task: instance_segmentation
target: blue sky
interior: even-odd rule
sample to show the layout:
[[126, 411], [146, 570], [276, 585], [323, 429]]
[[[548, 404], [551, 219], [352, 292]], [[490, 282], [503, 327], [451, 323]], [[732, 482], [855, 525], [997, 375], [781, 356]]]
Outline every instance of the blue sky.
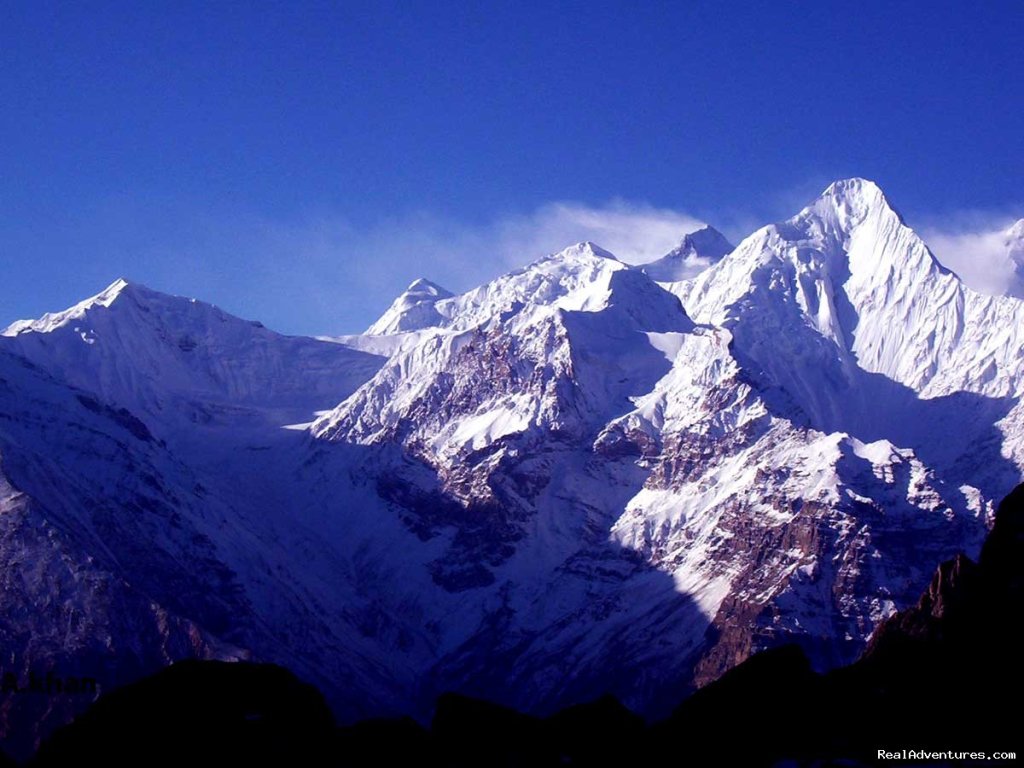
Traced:
[[943, 230], [984, 227], [1024, 215], [1024, 2], [703, 3], [427, 3], [18, 3], [0, 2], [0, 324], [70, 305], [122, 275], [168, 292], [195, 296], [290, 333], [341, 333], [365, 328], [413, 278], [423, 275], [458, 290], [588, 236], [627, 258], [645, 258], [701, 219], [735, 236], [793, 213], [834, 178], [857, 175], [877, 180], [913, 226]]

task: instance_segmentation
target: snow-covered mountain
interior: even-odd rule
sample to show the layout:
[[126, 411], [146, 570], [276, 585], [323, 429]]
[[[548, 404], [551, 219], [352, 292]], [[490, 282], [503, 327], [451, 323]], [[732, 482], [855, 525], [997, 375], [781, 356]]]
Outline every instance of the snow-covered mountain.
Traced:
[[734, 246], [719, 232], [711, 226], [707, 226], [685, 235], [677, 247], [661, 258], [642, 267], [643, 271], [654, 280], [661, 282], [677, 282], [694, 277], [733, 250]]
[[60, 313], [44, 315], [40, 320], [16, 322], [0, 333], [4, 338], [3, 348], [28, 359], [61, 380], [109, 402], [149, 415], [152, 423], [169, 432], [190, 431], [194, 424], [236, 426], [243, 421], [309, 417], [316, 410], [331, 406], [368, 378], [382, 364], [380, 358], [321, 341], [277, 335], [257, 322], [243, 321], [201, 301], [169, 296], [120, 279], [94, 297]]
[[393, 334], [436, 326], [441, 319], [435, 307], [438, 301], [453, 297], [451, 292], [424, 278], [419, 278], [412, 283], [392, 304], [386, 312], [366, 331], [366, 335], [375, 336]]
[[[994, 503], [1022, 477], [1024, 302], [975, 294], [939, 264], [871, 181], [839, 181], [794, 218], [756, 231], [733, 249], [709, 229], [660, 262], [665, 267], [707, 258], [709, 267], [691, 279], [627, 265], [592, 243], [581, 243], [458, 296], [420, 279], [362, 336], [330, 341], [284, 337], [205, 305], [121, 282], [66, 312], [12, 325], [0, 338], [0, 549], [7, 586], [0, 599], [0, 646], [19, 672], [57, 660], [116, 683], [181, 656], [250, 657], [284, 663], [323, 688], [342, 717], [427, 710], [438, 692], [454, 689], [539, 712], [611, 691], [636, 708], [656, 713], [761, 648], [796, 640], [822, 667], [851, 660], [883, 618], [916, 599], [937, 561], [980, 546]], [[20, 701], [3, 718], [10, 735], [19, 724], [68, 716]]]

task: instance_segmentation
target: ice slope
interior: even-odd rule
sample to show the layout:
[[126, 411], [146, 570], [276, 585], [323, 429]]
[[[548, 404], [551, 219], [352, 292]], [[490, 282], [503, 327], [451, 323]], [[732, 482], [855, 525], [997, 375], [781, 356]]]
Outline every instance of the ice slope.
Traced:
[[[426, 656], [425, 643], [394, 619], [372, 593], [375, 574], [403, 569], [375, 555], [415, 543], [415, 536], [399, 525], [378, 517], [382, 508], [344, 476], [330, 478], [330, 490], [312, 504], [309, 491], [319, 478], [303, 474], [303, 435], [289, 432], [277, 445], [232, 443], [233, 462], [212, 449], [201, 455], [178, 451], [150, 433], [133, 415], [55, 380], [23, 359], [0, 352], [0, 549], [4, 578], [0, 635], [6, 670], [26, 680], [30, 672], [95, 677], [104, 692], [183, 657], [275, 659], [324, 688], [341, 716], [351, 719], [388, 711], [416, 681], [396, 660], [394, 648]], [[23, 754], [37, 736], [51, 730], [88, 702], [80, 699], [19, 696], [7, 700], [0, 714], [0, 734], [6, 751]], [[358, 553], [337, 545], [351, 521], [336, 519], [348, 509], [362, 520]], [[370, 569], [359, 569], [360, 557], [374, 561]]]
[[239, 426], [249, 422], [276, 424], [311, 420], [315, 412], [335, 404], [379, 368], [382, 358], [328, 342], [276, 334], [258, 322], [239, 319], [198, 300], [166, 295], [120, 279], [99, 294], [63, 312], [45, 315], [36, 321], [18, 321], [0, 333], [0, 348], [25, 357], [60, 379], [105, 401], [125, 407], [142, 416], [156, 432], [180, 432], [198, 424]]

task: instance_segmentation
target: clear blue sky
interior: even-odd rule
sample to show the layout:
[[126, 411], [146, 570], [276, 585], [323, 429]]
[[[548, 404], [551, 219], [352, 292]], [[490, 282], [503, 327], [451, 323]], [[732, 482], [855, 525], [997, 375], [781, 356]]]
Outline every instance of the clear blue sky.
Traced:
[[568, 3], [564, 2], [246, 3], [230, 2], [0, 3], [0, 324], [66, 306], [124, 275], [158, 289], [200, 297], [289, 333], [353, 332], [368, 324], [409, 281], [422, 274], [461, 290], [545, 243], [542, 237], [517, 245], [534, 222], [547, 222], [550, 239], [571, 235], [553, 202], [593, 211], [677, 211], [722, 225], [731, 233], [792, 214], [831, 179], [858, 174], [877, 180], [913, 224], [976, 211], [1008, 211], [1024, 202], [1024, 2], [819, 2]]

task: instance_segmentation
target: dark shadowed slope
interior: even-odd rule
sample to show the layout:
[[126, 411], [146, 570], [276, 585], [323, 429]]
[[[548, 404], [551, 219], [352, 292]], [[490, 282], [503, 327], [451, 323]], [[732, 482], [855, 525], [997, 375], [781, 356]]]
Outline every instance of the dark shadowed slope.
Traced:
[[[410, 719], [374, 720], [335, 730], [320, 696], [282, 669], [261, 665], [188, 662], [107, 697], [43, 747], [35, 766], [68, 766], [89, 757], [110, 765], [129, 765], [142, 756], [231, 760], [259, 756], [267, 765], [402, 766], [519, 766], [746, 765], [876, 765], [878, 750], [1021, 752], [1020, 702], [1024, 668], [1019, 650], [1019, 622], [1024, 602], [1024, 484], [1003, 500], [978, 564], [963, 556], [941, 564], [919, 604], [890, 618], [879, 629], [859, 662], [824, 675], [816, 674], [798, 646], [786, 646], [758, 654], [687, 699], [667, 720], [649, 727], [610, 696], [541, 719], [486, 702], [455, 695], [441, 696], [429, 731]], [[983, 762], [920, 758], [913, 765], [969, 765]], [[736, 736], [722, 741], [723, 730]]]

